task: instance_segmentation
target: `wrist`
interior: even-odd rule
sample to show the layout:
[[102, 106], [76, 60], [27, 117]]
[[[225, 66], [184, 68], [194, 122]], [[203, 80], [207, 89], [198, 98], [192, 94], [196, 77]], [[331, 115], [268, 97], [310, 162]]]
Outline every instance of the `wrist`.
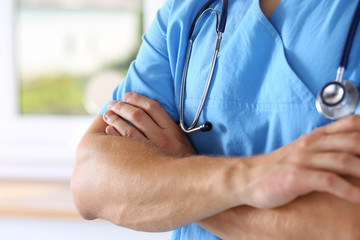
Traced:
[[250, 193], [249, 185], [251, 181], [251, 170], [257, 162], [257, 157], [243, 157], [239, 158], [235, 158], [232, 162], [227, 174], [228, 178], [228, 193], [230, 193], [229, 199], [231, 207], [235, 207], [243, 205], [247, 205], [248, 202], [246, 198]]
[[234, 170], [232, 175], [231, 184], [233, 196], [233, 200], [235, 205], [233, 207], [244, 205], [252, 206], [253, 199], [254, 195], [254, 190], [252, 186], [258, 181], [259, 171], [261, 175], [261, 171], [259, 169], [259, 165], [262, 170], [261, 164], [262, 166], [268, 159], [268, 154], [260, 155], [249, 157], [238, 158], [235, 162]]

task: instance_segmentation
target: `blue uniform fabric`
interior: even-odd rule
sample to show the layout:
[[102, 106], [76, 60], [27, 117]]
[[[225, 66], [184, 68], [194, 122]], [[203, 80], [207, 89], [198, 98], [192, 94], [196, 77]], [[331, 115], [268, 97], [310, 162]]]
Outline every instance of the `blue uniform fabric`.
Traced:
[[[258, 0], [229, 0], [228, 18], [214, 74], [214, 78], [199, 122], [211, 121], [214, 127], [210, 132], [190, 134], [189, 137], [199, 154], [238, 156], [247, 156], [268, 153], [288, 143], [318, 127], [331, 122], [318, 114], [315, 108], [315, 99], [317, 93], [325, 83], [334, 80], [345, 39], [357, 1], [353, 0], [282, 0], [269, 19], [264, 16], [260, 9]], [[123, 94], [130, 91], [139, 93], [156, 100], [163, 106], [175, 121], [179, 121], [180, 86], [188, 42], [189, 30], [195, 16], [206, 0], [168, 0], [161, 9], [148, 32], [143, 38], [143, 43], [136, 60], [132, 64], [126, 77], [115, 90], [111, 99], [121, 100]], [[197, 36], [193, 48], [186, 85], [185, 106], [185, 124], [190, 125], [194, 118], [201, 99], [210, 66], [215, 42], [215, 18], [212, 12], [203, 16], [196, 31]], [[353, 46], [348, 67], [343, 77], [354, 82], [359, 87], [360, 75], [360, 34], [358, 30]], [[174, 231], [173, 240], [212, 240], [218, 238], [195, 224]], [[220, 10], [222, 1], [215, 1], [213, 8]], [[105, 105], [101, 113], [107, 110]], [[359, 106], [355, 112], [360, 112]]]

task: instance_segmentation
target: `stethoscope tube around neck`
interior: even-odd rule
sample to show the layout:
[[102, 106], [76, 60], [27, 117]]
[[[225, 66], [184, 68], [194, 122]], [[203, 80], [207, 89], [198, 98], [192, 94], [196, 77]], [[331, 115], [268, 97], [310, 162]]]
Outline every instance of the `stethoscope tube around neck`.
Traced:
[[358, 103], [359, 96], [357, 88], [353, 82], [343, 79], [343, 75], [347, 67], [354, 39], [356, 34], [360, 19], [360, 1], [359, 1], [356, 8], [354, 13], [352, 19], [345, 41], [342, 54], [339, 62], [339, 66], [337, 71], [337, 75], [335, 80], [326, 84], [319, 92], [316, 101], [316, 108], [320, 114], [329, 119], [333, 120], [337, 120], [344, 117], [348, 116], [354, 113]]
[[[217, 59], [217, 55], [220, 49], [222, 35], [225, 30], [226, 22], [227, 18], [228, 0], [221, 0], [221, 10], [220, 14], [209, 6], [217, 0], [208, 0], [201, 8], [197, 14], [191, 26], [188, 39], [189, 39], [188, 49], [186, 54], [186, 58], [182, 77], [180, 99], [180, 126], [185, 133], [192, 133], [200, 131], [210, 131], [212, 128], [212, 124], [209, 122], [202, 123], [200, 126], [196, 127], [206, 99], [213, 75]], [[191, 54], [193, 41], [192, 37], [195, 30], [196, 25], [201, 16], [208, 10], [214, 11], [216, 15], [216, 31], [217, 35], [214, 52], [209, 73], [207, 79], [203, 94], [195, 117], [192, 123], [189, 127], [186, 127], [184, 121], [184, 107], [185, 89], [187, 74], [188, 66]]]
[[355, 37], [359, 23], [360, 19], [360, 1], [359, 1], [356, 8], [355, 12], [352, 19], [350, 27], [348, 31], [342, 54], [339, 64], [339, 68], [344, 67], [342, 68], [346, 69], [348, 64], [350, 52], [353, 45], [353, 41]]
[[[343, 74], [347, 67], [353, 43], [360, 20], [360, 1], [359, 1], [352, 19], [345, 41], [337, 72], [337, 76], [335, 80], [326, 84], [319, 93], [316, 100], [316, 108], [324, 117], [334, 120], [348, 116], [354, 112], [358, 101], [358, 91], [355, 85], [351, 81], [343, 80]], [[194, 33], [197, 22], [204, 12], [210, 9], [210, 5], [214, 3], [217, 0], [207, 0], [200, 10], [197, 14], [190, 28], [188, 39], [189, 39], [189, 44], [182, 78], [180, 100], [180, 125], [183, 131], [187, 133], [191, 133], [199, 131], [207, 131], [211, 130], [212, 126], [210, 122], [206, 122], [197, 127], [196, 126], [203, 108], [204, 102], [208, 92], [216, 62], [216, 57], [220, 47], [222, 33], [224, 32], [227, 20], [228, 0], [221, 0], [221, 11], [219, 15], [215, 10], [217, 23], [216, 27], [217, 37], [212, 63], [202, 98], [196, 115], [190, 127], [185, 127], [184, 120], [184, 110], [185, 86], [187, 71], [193, 43], [192, 37]]]

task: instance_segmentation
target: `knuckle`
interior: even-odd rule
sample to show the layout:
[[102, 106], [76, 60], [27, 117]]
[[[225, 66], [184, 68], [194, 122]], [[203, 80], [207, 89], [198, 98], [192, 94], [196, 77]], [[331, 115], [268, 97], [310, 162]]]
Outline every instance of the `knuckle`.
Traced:
[[141, 109], [137, 108], [136, 108], [132, 110], [129, 115], [129, 121], [134, 123], [139, 122], [140, 122], [144, 113]]
[[341, 154], [339, 157], [339, 162], [342, 169], [347, 169], [349, 167], [351, 159], [351, 156], [348, 154]]
[[121, 121], [122, 121], [118, 115], [115, 115], [111, 117], [110, 121], [110, 125], [115, 126], [113, 127], [117, 127], [121, 126]]
[[169, 149], [171, 144], [170, 143], [169, 139], [166, 137], [167, 136], [161, 133], [158, 133], [156, 137], [157, 139], [157, 143], [160, 148], [165, 150]]
[[286, 174], [282, 184], [284, 184], [285, 192], [289, 197], [292, 196], [297, 196], [300, 194], [302, 194], [307, 191], [307, 186], [303, 182], [301, 179], [301, 174], [300, 170], [294, 168], [294, 169], [291, 170]]
[[333, 188], [335, 185], [337, 178], [335, 174], [326, 174], [324, 177], [324, 185], [328, 188]]
[[156, 101], [152, 100], [148, 102], [147, 102], [146, 106], [146, 110], [148, 111], [152, 111], [160, 109], [161, 105]]
[[135, 132], [133, 127], [129, 126], [127, 127], [123, 130], [123, 137], [132, 138], [134, 137]]
[[293, 168], [289, 170], [288, 171], [285, 176], [284, 180], [284, 184], [286, 185], [288, 189], [292, 189], [294, 185], [298, 182], [299, 172], [300, 171], [294, 168]]
[[304, 164], [306, 160], [306, 158], [305, 153], [296, 153], [298, 154], [293, 154], [292, 158], [291, 156], [291, 160], [293, 163], [300, 164]]
[[313, 145], [317, 140], [317, 136], [316, 135], [308, 134], [306, 135], [304, 135], [299, 138], [298, 144], [299, 148], [304, 149], [306, 149]]

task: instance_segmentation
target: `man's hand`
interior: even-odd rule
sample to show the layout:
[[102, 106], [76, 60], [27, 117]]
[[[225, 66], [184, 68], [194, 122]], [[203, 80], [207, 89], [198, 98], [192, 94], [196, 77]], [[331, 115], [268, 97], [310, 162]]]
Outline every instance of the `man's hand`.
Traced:
[[254, 207], [263, 208], [271, 208], [283, 205], [293, 200], [298, 196], [302, 196], [314, 191], [321, 192], [326, 192], [354, 203], [360, 203], [360, 196], [359, 187], [355, 186], [343, 177], [350, 176], [356, 178], [360, 178], [360, 117], [354, 115], [323, 127], [318, 128], [287, 145], [269, 154], [267, 158], [263, 158], [256, 162], [249, 162], [255, 176], [249, 182], [249, 188], [243, 196], [246, 196], [245, 202]]
[[[110, 125], [106, 129], [106, 134], [116, 136], [120, 136], [132, 138], [144, 142], [151, 142], [151, 143], [172, 156], [183, 157], [194, 154], [196, 153], [187, 137], [161, 106], [160, 104], [155, 101], [138, 94], [132, 93], [128, 93], [124, 95], [124, 102], [118, 101], [114, 101], [110, 102], [109, 107], [110, 110], [103, 115], [104, 121]], [[132, 126], [122, 119], [125, 119], [134, 124], [134, 126]]]
[[[242, 157], [216, 157], [195, 155], [185, 136], [178, 137], [176, 141], [170, 140], [172, 145], [167, 154], [152, 142], [157, 133], [165, 129], [162, 124], [156, 131], [145, 126], [140, 117], [145, 114], [153, 121], [157, 117], [147, 113], [130, 97], [125, 103], [137, 108], [135, 116], [140, 115], [136, 124], [130, 119], [126, 119], [134, 124], [132, 139], [124, 137], [120, 133], [124, 122], [118, 121], [119, 105], [110, 106], [112, 113], [104, 122], [102, 116], [97, 116], [82, 139], [78, 146], [72, 181], [72, 187], [75, 203], [81, 215], [86, 219], [103, 218], [123, 227], [144, 231], [167, 231], [195, 222], [223, 239], [247, 239], [340, 239], [335, 236], [342, 235], [341, 239], [358, 239], [357, 237], [346, 238], [345, 235], [358, 236], [357, 227], [359, 212], [355, 206], [359, 206], [326, 194], [315, 193], [290, 201], [299, 195], [298, 188], [309, 191], [323, 191], [333, 194], [338, 192], [341, 198], [357, 202], [356, 190], [343, 175], [358, 176], [357, 155], [360, 117], [354, 116], [349, 118], [316, 130], [300, 138], [292, 143], [269, 154], [246, 158]], [[283, 207], [264, 210], [241, 206], [245, 204], [256, 207], [271, 207], [283, 203]], [[330, 224], [335, 231], [330, 231], [321, 224], [325, 218]], [[171, 157], [179, 152], [187, 157]], [[342, 141], [347, 141], [348, 146], [342, 146]], [[344, 214], [344, 219], [340, 219], [338, 213]], [[313, 196], [319, 196], [315, 202]], [[110, 129], [117, 130], [112, 134]], [[306, 236], [300, 237], [303, 232]], [[178, 127], [173, 123], [174, 129]], [[286, 205], [284, 199], [289, 201]], [[152, 136], [149, 131], [154, 131]]]
[[[275, 208], [286, 204], [301, 196], [315, 191], [326, 192], [355, 203], [360, 203], [360, 190], [342, 177], [349, 176], [360, 178], [360, 149], [359, 145], [360, 139], [360, 117], [352, 116], [348, 118], [315, 130], [308, 134], [301, 137], [292, 143], [273, 152], [254, 159], [243, 160], [250, 166], [250, 170], [246, 174], [249, 183], [237, 194], [238, 203], [258, 208]], [[109, 111], [104, 114], [104, 120], [109, 126], [106, 130], [106, 134], [130, 137], [142, 141], [149, 141], [170, 154], [177, 156], [184, 156], [195, 153], [184, 133], [173, 121], [162, 107], [156, 101], [134, 93], [127, 93], [124, 97], [124, 102], [114, 101], [109, 104]], [[122, 118], [131, 122], [134, 127], [125, 122]]]

